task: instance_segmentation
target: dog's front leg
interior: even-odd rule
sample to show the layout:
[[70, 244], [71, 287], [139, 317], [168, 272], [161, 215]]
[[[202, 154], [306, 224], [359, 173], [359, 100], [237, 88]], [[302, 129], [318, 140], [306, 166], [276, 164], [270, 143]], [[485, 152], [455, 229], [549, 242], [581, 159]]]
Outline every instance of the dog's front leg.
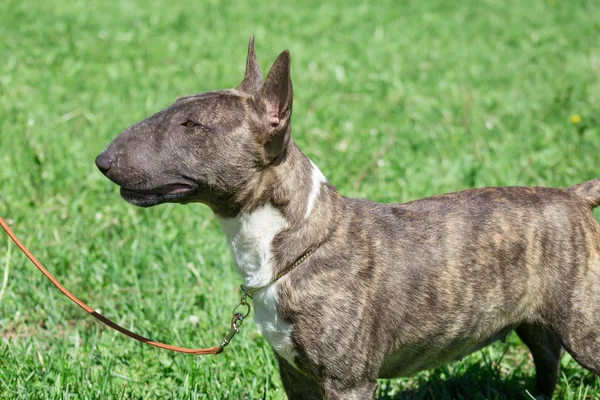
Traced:
[[288, 399], [293, 400], [318, 400], [322, 399], [331, 400], [366, 400], [373, 399], [378, 386], [376, 379], [372, 381], [367, 381], [347, 379], [341, 381], [337, 379], [325, 378], [321, 386], [317, 381], [290, 365], [287, 361], [276, 355], [280, 370], [280, 374]]
[[320, 387], [315, 380], [301, 372], [287, 362], [276, 354], [276, 358], [279, 364], [280, 374], [284, 388], [286, 392], [288, 399], [293, 400], [299, 400], [303, 399], [312, 400], [316, 400], [323, 399], [323, 393]]
[[330, 400], [370, 400], [375, 398], [375, 394], [378, 387], [379, 386], [376, 379], [372, 381], [354, 380], [348, 380], [338, 381], [340, 380], [327, 379], [324, 384], [325, 399]]

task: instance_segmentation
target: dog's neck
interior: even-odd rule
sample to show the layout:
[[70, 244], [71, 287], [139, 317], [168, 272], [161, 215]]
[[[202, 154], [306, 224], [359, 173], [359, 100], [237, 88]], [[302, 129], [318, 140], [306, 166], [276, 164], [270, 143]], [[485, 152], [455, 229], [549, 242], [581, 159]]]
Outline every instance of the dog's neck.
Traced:
[[252, 196], [247, 196], [248, 200], [240, 213], [235, 218], [220, 218], [221, 224], [231, 246], [238, 271], [244, 280], [244, 284], [251, 287], [261, 287], [267, 285], [279, 273], [308, 251], [319, 245], [327, 235], [331, 213], [331, 200], [338, 196], [335, 188], [329, 184], [321, 172], [300, 150], [295, 144], [291, 143], [285, 158], [281, 163], [269, 167], [260, 179], [253, 183], [254, 188], [248, 188]]

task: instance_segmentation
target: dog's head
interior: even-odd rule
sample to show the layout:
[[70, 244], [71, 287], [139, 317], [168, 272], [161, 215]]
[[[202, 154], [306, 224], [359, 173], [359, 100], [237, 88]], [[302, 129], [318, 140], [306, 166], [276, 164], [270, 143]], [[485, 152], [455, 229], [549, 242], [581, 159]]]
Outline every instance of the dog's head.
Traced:
[[279, 55], [264, 81], [256, 56], [253, 37], [249, 42], [245, 77], [240, 85], [233, 89], [211, 91], [181, 98], [167, 108], [128, 128], [112, 141], [108, 147], [96, 159], [96, 165], [110, 179], [121, 187], [121, 196], [130, 203], [144, 207], [152, 206], [166, 202], [184, 203], [201, 202], [211, 206], [215, 212], [226, 217], [236, 213], [236, 202], [241, 194], [265, 170], [276, 164], [284, 157], [290, 141], [292, 104], [292, 89], [289, 52], [285, 51]]

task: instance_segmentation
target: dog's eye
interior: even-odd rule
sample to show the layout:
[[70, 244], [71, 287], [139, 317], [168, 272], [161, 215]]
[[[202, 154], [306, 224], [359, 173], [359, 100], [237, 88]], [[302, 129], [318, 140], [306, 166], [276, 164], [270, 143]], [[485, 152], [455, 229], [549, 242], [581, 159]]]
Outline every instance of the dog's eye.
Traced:
[[199, 124], [194, 121], [191, 120], [187, 120], [187, 121], [180, 125], [187, 127], [187, 128], [191, 128], [199, 126]]

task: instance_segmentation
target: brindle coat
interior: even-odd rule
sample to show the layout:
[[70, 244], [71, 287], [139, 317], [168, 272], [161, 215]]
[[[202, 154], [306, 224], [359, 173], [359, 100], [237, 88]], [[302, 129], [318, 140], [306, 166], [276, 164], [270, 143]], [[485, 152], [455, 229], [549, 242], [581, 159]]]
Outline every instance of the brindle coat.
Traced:
[[281, 53], [264, 82], [250, 41], [245, 80], [236, 89], [212, 91], [179, 99], [172, 106], [125, 130], [96, 160], [99, 169], [120, 186], [123, 198], [142, 207], [167, 202], [203, 202], [222, 219], [238, 218], [270, 204], [287, 225], [273, 237], [268, 254], [275, 275], [311, 248], [318, 247], [305, 262], [277, 282], [277, 316], [292, 327], [293, 363], [278, 356], [283, 383], [289, 398], [321, 398], [336, 399], [371, 398], [376, 390], [378, 377], [404, 376], [456, 360], [515, 330], [533, 353], [537, 374], [536, 390], [551, 397], [555, 386], [563, 346], [583, 367], [600, 374], [600, 227], [591, 210], [600, 203], [600, 179], [563, 189], [535, 187], [504, 187], [468, 190], [396, 205], [375, 203], [368, 200], [342, 197], [329, 181], [318, 185], [313, 209], [309, 199], [314, 194], [313, 166], [291, 138], [292, 91], [289, 52]]

